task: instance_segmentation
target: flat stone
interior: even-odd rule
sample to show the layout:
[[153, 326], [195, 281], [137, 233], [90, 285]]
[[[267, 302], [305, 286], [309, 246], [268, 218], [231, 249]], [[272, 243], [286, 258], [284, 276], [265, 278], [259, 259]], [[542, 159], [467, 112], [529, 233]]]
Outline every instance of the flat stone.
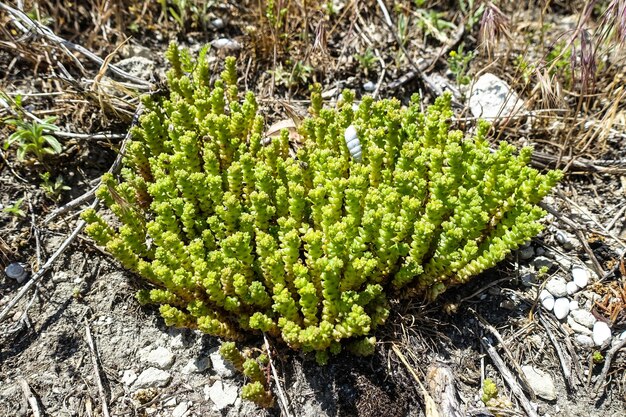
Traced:
[[171, 375], [167, 372], [157, 368], [151, 367], [142, 372], [137, 379], [133, 385], [132, 388], [133, 391], [139, 389], [157, 387], [164, 387], [169, 383], [171, 379]]
[[580, 334], [574, 335], [574, 339], [577, 344], [586, 348], [592, 348], [594, 345], [593, 338], [588, 335]]
[[209, 352], [209, 356], [213, 370], [215, 371], [217, 375], [223, 378], [231, 378], [235, 376], [235, 372], [234, 368], [230, 364], [226, 362], [220, 354], [218, 348], [214, 348]]
[[136, 380], [137, 379], [137, 375], [134, 370], [130, 369], [129, 370], [125, 370], [122, 375], [121, 381], [124, 385], [129, 386], [133, 384]]
[[490, 119], [507, 118], [515, 115], [523, 110], [523, 102], [507, 83], [492, 73], [485, 73], [476, 81], [472, 87], [472, 94], [469, 100], [469, 104], [470, 110], [474, 117], [478, 117], [486, 119]]
[[582, 325], [576, 321], [572, 318], [574, 312], [572, 311], [568, 317], [567, 318], [567, 322], [569, 326], [574, 332], [588, 336], [592, 336], [592, 331], [588, 328]]
[[551, 401], [557, 399], [555, 386], [552, 377], [548, 373], [529, 365], [522, 366], [522, 370], [530, 386], [537, 396], [546, 400]]
[[593, 314], [588, 311], [584, 309], [577, 309], [579, 310], [572, 311], [571, 315], [572, 319], [581, 325], [589, 329], [593, 328], [593, 327], [597, 320], [593, 315]]
[[570, 311], [569, 304], [569, 299], [564, 297], [556, 299], [553, 308], [554, 313], [556, 317], [556, 318], [560, 320], [564, 318], [568, 315]]
[[606, 323], [601, 321], [597, 321], [593, 327], [593, 333], [592, 337], [594, 342], [596, 346], [601, 346], [611, 339], [611, 334], [612, 336], [611, 330]]
[[590, 277], [590, 273], [586, 268], [578, 267], [574, 267], [571, 272], [574, 283], [580, 288], [585, 288], [588, 284]]
[[181, 372], [188, 375], [194, 373], [200, 373], [205, 371], [210, 365], [210, 361], [208, 357], [198, 358], [192, 359], [182, 368]]
[[161, 369], [169, 369], [173, 365], [175, 358], [174, 354], [164, 347], [158, 347], [151, 351], [146, 355], [140, 358], [144, 362], [146, 362], [157, 367]]
[[555, 297], [563, 297], [567, 295], [567, 282], [560, 278], [551, 278], [547, 283], [545, 289], [549, 292]]
[[186, 415], [189, 408], [189, 403], [185, 401], [183, 401], [175, 407], [172, 411], [172, 417], [183, 417]]
[[153, 60], [140, 56], [131, 56], [131, 57], [118, 61], [115, 65], [119, 68], [136, 77], [146, 80], [150, 80], [154, 72], [156, 64]]
[[220, 50], [231, 51], [236, 51], [242, 48], [242, 45], [238, 42], [234, 40], [226, 38], [222, 38], [215, 40], [211, 41], [211, 46], [215, 48]]
[[208, 390], [208, 396], [210, 400], [214, 403], [216, 409], [220, 411], [234, 404], [238, 396], [238, 387], [232, 384], [226, 383], [218, 379]]
[[575, 294], [579, 289], [575, 282], [571, 281], [569, 282], [567, 282], [566, 289], [568, 294], [571, 295]]

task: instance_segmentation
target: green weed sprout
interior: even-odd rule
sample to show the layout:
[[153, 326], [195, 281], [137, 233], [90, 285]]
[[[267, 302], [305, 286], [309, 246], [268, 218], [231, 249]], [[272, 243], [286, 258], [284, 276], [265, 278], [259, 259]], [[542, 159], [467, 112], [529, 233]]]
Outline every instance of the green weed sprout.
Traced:
[[[292, 150], [287, 130], [273, 140], [264, 140], [264, 123], [253, 93], [239, 94], [234, 58], [226, 59], [224, 72], [213, 84], [204, 49], [196, 61], [189, 52], [171, 45], [166, 53], [172, 67], [167, 74], [170, 92], [166, 97], [144, 96], [145, 111], [128, 144], [120, 178], [107, 173], [97, 194], [119, 220], [110, 224], [93, 210], [85, 210], [86, 232], [126, 267], [148, 281], [152, 288], [138, 292], [139, 302], [157, 304], [167, 325], [193, 328], [235, 342], [263, 332], [285, 342], [291, 348], [315, 353], [320, 362], [346, 348], [365, 355], [374, 351], [376, 329], [386, 321], [391, 297], [417, 297], [430, 300], [500, 262], [509, 252], [539, 233], [544, 211], [536, 205], [562, 177], [556, 170], [543, 175], [529, 166], [531, 148], [516, 149], [503, 141], [493, 153], [486, 138], [490, 125], [481, 122], [471, 137], [449, 127], [451, 97], [443, 95], [423, 113], [417, 95], [406, 108], [394, 99], [377, 101], [367, 96], [353, 109], [353, 93], [346, 92], [336, 108], [322, 108], [319, 88], [313, 90], [311, 114], [300, 126], [303, 146]], [[362, 153], [359, 161], [352, 158], [343, 136], [350, 125], [357, 131]]]
[[6, 150], [12, 143], [18, 143], [17, 158], [23, 161], [28, 153], [34, 154], [37, 160], [42, 161], [46, 155], [53, 154], [58, 154], [62, 152], [62, 146], [54, 136], [44, 133], [58, 130], [57, 126], [53, 124], [57, 117], [46, 117], [42, 122], [35, 121], [29, 122], [17, 119], [12, 119], [5, 122], [7, 124], [16, 126], [16, 131], [6, 139], [4, 147]]

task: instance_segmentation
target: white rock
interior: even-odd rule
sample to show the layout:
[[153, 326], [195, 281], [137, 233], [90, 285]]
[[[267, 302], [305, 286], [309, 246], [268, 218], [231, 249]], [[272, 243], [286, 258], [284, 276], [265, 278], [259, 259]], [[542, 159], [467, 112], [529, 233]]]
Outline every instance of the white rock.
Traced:
[[569, 282], [567, 282], [566, 289], [568, 294], [571, 295], [575, 294], [579, 289], [575, 282], [571, 281]]
[[550, 279], [546, 285], [545, 289], [551, 293], [555, 297], [563, 297], [567, 295], [567, 285], [566, 281], [560, 278], [554, 278]]
[[622, 340], [626, 339], [626, 331], [624, 331], [620, 334], [619, 339]]
[[475, 82], [472, 88], [472, 94], [469, 100], [469, 107], [474, 117], [480, 117], [485, 119], [504, 118], [520, 113], [523, 108], [523, 102], [507, 83], [491, 73], [485, 73]]
[[155, 70], [156, 64], [153, 60], [140, 56], [131, 56], [131, 57], [118, 61], [115, 65], [119, 68], [136, 77], [146, 80], [150, 80]]
[[589, 281], [590, 275], [589, 271], [585, 268], [579, 267], [573, 267], [571, 274], [572, 272], [573, 282], [580, 288], [582, 288], [586, 287]]
[[530, 386], [537, 396], [549, 401], [556, 400], [556, 390], [551, 376], [547, 373], [530, 365], [522, 365], [522, 370]]
[[363, 84], [363, 89], [368, 92], [372, 92], [375, 90], [376, 86], [376, 84], [371, 81], [367, 81], [367, 82]]
[[234, 404], [238, 396], [238, 390], [237, 386], [218, 380], [208, 389], [208, 395], [210, 399], [214, 404], [217, 410], [221, 411], [227, 407]]
[[163, 402], [163, 406], [168, 407], [174, 407], [176, 406], [178, 402], [176, 396], [173, 396]]
[[172, 417], [182, 417], [186, 415], [189, 408], [189, 406], [188, 402], [184, 401], [182, 402], [176, 406], [172, 412]]
[[554, 256], [554, 260], [562, 267], [566, 270], [570, 270], [572, 267], [572, 262], [570, 258], [566, 256], [564, 256], [560, 254], [555, 254]]
[[124, 385], [129, 386], [133, 384], [136, 380], [137, 379], [137, 375], [134, 370], [130, 369], [124, 371], [122, 376], [121, 381]]
[[231, 378], [235, 375], [235, 371], [233, 367], [229, 363], [225, 362], [223, 358], [220, 354], [218, 348], [214, 348], [209, 352], [209, 356], [212, 366], [217, 375], [223, 378]]
[[201, 373], [206, 370], [209, 366], [209, 357], [199, 358], [191, 359], [181, 370], [183, 374]]
[[221, 29], [225, 27], [225, 23], [223, 19], [219, 18], [215, 18], [210, 22], [212, 26], [216, 29]]
[[569, 303], [569, 299], [564, 297], [556, 299], [554, 304], [553, 309], [555, 316], [560, 320], [564, 318], [569, 314], [570, 310]]
[[227, 51], [235, 51], [241, 49], [242, 45], [238, 42], [234, 40], [226, 38], [221, 38], [211, 42], [211, 44], [214, 48]]
[[173, 364], [175, 359], [174, 354], [164, 347], [158, 347], [148, 353], [148, 354], [141, 358], [141, 360], [157, 367], [161, 369], [169, 369]]
[[579, 308], [579, 306], [578, 301], [574, 300], [571, 300], [570, 303], [570, 311], [578, 310]]
[[552, 294], [546, 290], [544, 289], [540, 292], [539, 296], [539, 300], [542, 301], [547, 298], [553, 298]]
[[551, 295], [541, 300], [542, 307], [543, 306], [547, 311], [551, 311], [554, 307], [555, 303], [555, 299]]
[[590, 336], [582, 334], [578, 334], [574, 336], [574, 338], [575, 342], [581, 346], [588, 348], [592, 348], [594, 345], [593, 339]]
[[562, 248], [569, 250], [574, 249], [574, 245], [572, 242], [573, 237], [567, 233], [561, 230], [558, 230], [555, 235], [556, 241], [564, 247]]
[[150, 367], [142, 372], [137, 379], [133, 385], [132, 388], [133, 391], [144, 388], [159, 387], [163, 387], [167, 385], [171, 380], [171, 376], [168, 372], [152, 367]]
[[584, 309], [579, 309], [571, 312], [571, 316], [573, 320], [589, 329], [593, 327], [597, 320], [593, 315], [593, 314], [588, 311]]
[[171, 338], [170, 343], [170, 347], [174, 349], [181, 349], [185, 347], [185, 343], [183, 334], [182, 333], [178, 333]]
[[593, 327], [593, 334], [592, 338], [596, 346], [602, 346], [603, 344], [611, 339], [611, 330], [606, 323], [601, 321], [597, 321]]
[[574, 312], [573, 313], [573, 310], [567, 318], [567, 322], [570, 328], [576, 333], [585, 335], [590, 336], [592, 335], [592, 331], [588, 328], [582, 325], [576, 321], [572, 318]]

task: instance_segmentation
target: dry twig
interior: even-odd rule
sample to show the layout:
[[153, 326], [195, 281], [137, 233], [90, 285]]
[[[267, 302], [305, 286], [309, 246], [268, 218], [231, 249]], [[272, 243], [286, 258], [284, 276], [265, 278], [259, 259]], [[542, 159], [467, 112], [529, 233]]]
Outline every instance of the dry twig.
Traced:
[[102, 413], [104, 417], [110, 417], [106, 395], [102, 382], [99, 369], [99, 362], [94, 342], [92, 337], [90, 328], [88, 322], [85, 326], [85, 331], [86, 337], [90, 352], [96, 380], [101, 401]]
[[522, 388], [519, 384], [498, 353], [494, 346], [490, 343], [486, 337], [481, 337], [480, 342], [487, 352], [491, 359], [503, 378], [509, 386], [514, 395], [518, 398], [523, 408], [529, 417], [539, 417], [527, 397], [525, 396]]
[[18, 378], [18, 382], [22, 390], [23, 395], [31, 409], [34, 417], [40, 417], [43, 415], [39, 407], [39, 403], [37, 399], [33, 394], [27, 381], [23, 378]]
[[291, 417], [289, 405], [279, 380], [278, 374], [273, 364], [271, 353], [271, 347], [267, 338], [265, 334], [263, 334], [265, 347], [266, 349], [272, 374], [277, 388], [279, 403], [282, 412], [285, 417]]
[[601, 389], [604, 390], [604, 384], [612, 363], [614, 357], [622, 348], [626, 347], [626, 337], [620, 341], [620, 342], [616, 344], [606, 353], [604, 361], [604, 365], [600, 374], [594, 386], [593, 393], [596, 397], [599, 395]]

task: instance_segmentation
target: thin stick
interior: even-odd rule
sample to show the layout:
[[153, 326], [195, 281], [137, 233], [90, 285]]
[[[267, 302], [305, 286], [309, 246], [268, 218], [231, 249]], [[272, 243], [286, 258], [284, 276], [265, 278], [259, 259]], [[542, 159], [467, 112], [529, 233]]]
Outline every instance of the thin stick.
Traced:
[[510, 362], [513, 366], [518, 375], [521, 382], [524, 390], [531, 396], [531, 401], [536, 401], [536, 397], [534, 392], [530, 384], [526, 378], [520, 366], [513, 356], [511, 352], [503, 338], [496, 328], [494, 327], [477, 312], [470, 308], [470, 309], [478, 320], [478, 322], [481, 326], [492, 334], [498, 341], [500, 345], [503, 349]]
[[596, 382], [594, 386], [594, 393], [597, 397], [601, 389], [604, 389], [604, 384], [612, 362], [613, 358], [620, 350], [626, 346], [626, 337], [620, 341], [620, 342], [616, 344], [609, 350], [605, 356], [604, 364], [601, 373]]
[[486, 337], [481, 337], [480, 341], [483, 346], [489, 355], [492, 361], [500, 373], [511, 389], [513, 393], [519, 400], [523, 408], [529, 417], [538, 417], [538, 415], [533, 408], [530, 402], [524, 394], [523, 390], [496, 350], [494, 346], [490, 343]]
[[[84, 68], [76, 58], [75, 56], [69, 53], [68, 49], [76, 51], [82, 54], [102, 67], [105, 61], [92, 52], [82, 46], [68, 41], [53, 33], [50, 29], [38, 22], [31, 19], [24, 13], [5, 4], [0, 2], [0, 8], [4, 9], [21, 23], [22, 28], [20, 30], [27, 32], [33, 30], [40, 35], [54, 43], [59, 45], [77, 64], [85, 73]], [[118, 68], [117, 66], [111, 64], [106, 68], [120, 77], [138, 84], [138, 87], [148, 90], [152, 88], [152, 84], [144, 80], [134, 76]]]
[[270, 366], [274, 380], [278, 393], [279, 402], [281, 410], [285, 417], [291, 417], [289, 409], [289, 404], [283, 391], [278, 376], [278, 374], [273, 364], [271, 353], [271, 348], [268, 340], [264, 332], [263, 336], [264, 338], [264, 342], [268, 357]]
[[85, 332], [90, 352], [95, 375], [99, 393], [101, 401], [102, 413], [104, 417], [110, 417], [106, 396], [99, 370], [98, 359], [97, 354], [91, 332], [88, 322], [85, 326]]
[[74, 208], [79, 206], [85, 202], [93, 197], [96, 191], [100, 185], [99, 181], [98, 184], [80, 196], [65, 204], [53, 210], [44, 220], [45, 224], [49, 222], [58, 216]]
[[545, 329], [547, 333], [549, 338], [553, 345], [557, 353], [560, 363], [566, 385], [569, 390], [572, 391], [574, 390], [574, 383], [571, 372], [571, 366], [566, 359], [563, 350], [557, 340], [550, 327], [546, 321], [543, 317], [543, 314], [539, 313], [538, 315], [541, 323]]
[[[437, 405], [433, 399], [425, 388], [417, 374], [413, 368], [408, 362], [405, 357], [395, 343], [392, 346], [393, 351], [405, 366], [409, 372], [418, 384], [421, 390], [424, 397], [425, 407], [425, 415], [429, 417], [440, 417], [438, 409]], [[445, 417], [447, 416], [440, 416]]]
[[18, 378], [18, 382], [22, 390], [22, 392], [29, 405], [32, 410], [34, 417], [41, 417], [42, 415], [37, 399], [33, 394], [31, 390], [27, 381], [23, 378]]

